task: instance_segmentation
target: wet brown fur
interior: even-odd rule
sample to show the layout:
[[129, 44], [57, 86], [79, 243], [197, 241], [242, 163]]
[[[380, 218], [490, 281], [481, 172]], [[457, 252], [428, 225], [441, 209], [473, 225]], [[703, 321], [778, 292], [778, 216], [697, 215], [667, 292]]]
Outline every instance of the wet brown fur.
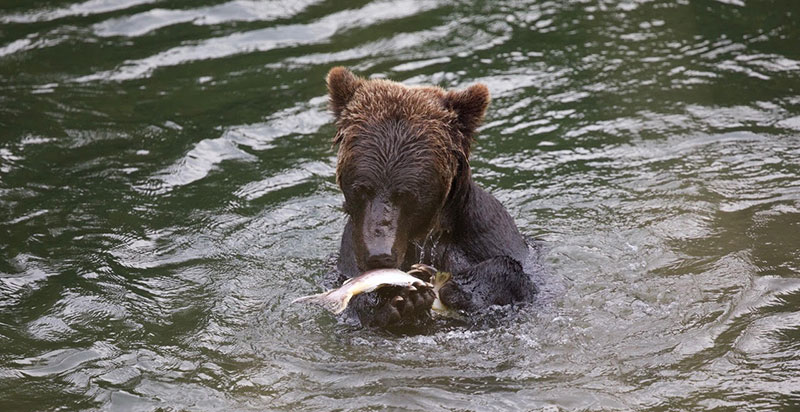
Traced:
[[438, 87], [426, 86], [408, 86], [388, 80], [380, 79], [367, 80], [356, 76], [343, 67], [332, 68], [327, 77], [330, 107], [336, 118], [337, 132], [332, 143], [338, 144], [337, 183], [341, 186], [342, 171], [352, 162], [353, 156], [360, 156], [364, 152], [355, 149], [359, 139], [369, 138], [376, 139], [376, 144], [381, 144], [380, 139], [397, 134], [381, 133], [388, 125], [400, 123], [410, 129], [401, 136], [405, 141], [381, 145], [383, 155], [399, 161], [400, 157], [387, 151], [402, 147], [402, 152], [413, 158], [421, 151], [432, 151], [434, 162], [433, 167], [445, 181], [441, 182], [444, 187], [454, 187], [469, 180], [468, 160], [475, 130], [481, 123], [490, 99], [488, 88], [482, 84], [477, 84], [461, 91], [446, 91]]

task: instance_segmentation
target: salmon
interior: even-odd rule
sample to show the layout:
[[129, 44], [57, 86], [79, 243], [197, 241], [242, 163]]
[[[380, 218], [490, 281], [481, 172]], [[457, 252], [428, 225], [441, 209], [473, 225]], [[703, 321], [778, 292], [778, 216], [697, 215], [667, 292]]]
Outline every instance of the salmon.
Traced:
[[[318, 294], [306, 296], [295, 299], [291, 303], [299, 303], [303, 302], [316, 304], [335, 314], [339, 314], [345, 310], [353, 297], [363, 293], [368, 293], [387, 286], [398, 286], [403, 287], [417, 285], [425, 283], [420, 279], [398, 269], [376, 269], [365, 272], [357, 277], [349, 279], [343, 283], [341, 287]], [[443, 312], [448, 310], [438, 299], [438, 291], [444, 282], [450, 279], [450, 274], [443, 272], [437, 272], [430, 266], [420, 264], [412, 266], [411, 272], [424, 272], [430, 274], [434, 284], [427, 283], [427, 286], [432, 288], [436, 294], [436, 298], [431, 309]]]

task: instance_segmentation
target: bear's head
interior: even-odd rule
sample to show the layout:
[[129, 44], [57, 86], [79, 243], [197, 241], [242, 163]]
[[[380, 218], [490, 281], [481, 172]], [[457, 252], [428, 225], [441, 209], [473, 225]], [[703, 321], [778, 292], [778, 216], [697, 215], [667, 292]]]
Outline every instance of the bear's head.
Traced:
[[338, 146], [337, 181], [345, 197], [344, 209], [352, 218], [352, 233], [357, 265], [362, 270], [385, 267], [398, 268], [403, 263], [409, 242], [422, 243], [428, 235], [440, 229], [440, 222], [453, 202], [470, 182], [468, 161], [471, 143], [476, 129], [481, 122], [489, 102], [489, 92], [485, 85], [477, 84], [460, 91], [446, 91], [437, 87], [408, 86], [382, 79], [363, 79], [339, 66], [328, 72], [327, 81], [331, 109], [335, 117], [337, 128], [334, 144]]

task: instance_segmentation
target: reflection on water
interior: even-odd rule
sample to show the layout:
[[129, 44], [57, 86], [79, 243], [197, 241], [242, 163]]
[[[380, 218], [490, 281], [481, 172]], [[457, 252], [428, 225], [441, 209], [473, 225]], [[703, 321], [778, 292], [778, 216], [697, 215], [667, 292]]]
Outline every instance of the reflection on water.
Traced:
[[289, 17], [299, 13], [309, 5], [317, 2], [307, 0], [303, 1], [283, 2], [274, 0], [270, 1], [259, 1], [235, 0], [225, 3], [191, 9], [172, 9], [154, 8], [135, 14], [103, 21], [93, 26], [94, 32], [101, 36], [141, 36], [163, 27], [190, 22], [196, 25], [211, 25], [242, 21], [257, 21], [262, 22]]
[[[799, 8], [790, 2], [708, 1], [493, 2], [403, 1], [207, 1], [194, 5], [170, 1], [8, 2], [0, 11], [0, 215], [0, 410], [100, 409], [117, 410], [307, 410], [389, 408], [441, 410], [790, 410], [800, 404], [800, 253], [800, 187]], [[331, 65], [346, 65], [365, 75], [454, 88], [483, 81], [494, 97], [472, 159], [475, 178], [507, 206], [524, 233], [545, 240], [548, 271], [540, 276], [543, 292], [538, 304], [503, 322], [470, 326], [445, 325], [427, 336], [396, 336], [343, 324], [311, 307], [288, 306], [292, 298], [317, 291], [344, 224], [330, 141], [333, 131], [325, 106], [323, 77]]]

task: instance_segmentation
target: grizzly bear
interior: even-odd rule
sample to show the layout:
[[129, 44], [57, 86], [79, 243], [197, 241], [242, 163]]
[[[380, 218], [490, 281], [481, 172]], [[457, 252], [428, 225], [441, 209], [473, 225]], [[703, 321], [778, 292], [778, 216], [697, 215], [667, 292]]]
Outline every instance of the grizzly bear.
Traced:
[[[397, 268], [407, 271], [413, 263], [424, 263], [453, 275], [439, 291], [440, 300], [448, 307], [470, 313], [495, 305], [504, 305], [532, 300], [536, 290], [530, 276], [523, 271], [522, 264], [530, 253], [528, 245], [502, 204], [472, 181], [469, 163], [471, 144], [489, 103], [489, 91], [484, 84], [476, 84], [459, 91], [446, 91], [438, 87], [409, 86], [383, 79], [362, 79], [342, 67], [334, 67], [327, 75], [329, 103], [337, 128], [333, 144], [338, 147], [336, 179], [344, 195], [344, 210], [348, 217], [341, 242], [337, 266], [338, 282], [375, 268]], [[397, 327], [427, 323], [435, 295], [428, 285], [420, 287], [384, 288], [376, 293], [360, 295], [352, 301], [350, 311], [364, 326]]]

